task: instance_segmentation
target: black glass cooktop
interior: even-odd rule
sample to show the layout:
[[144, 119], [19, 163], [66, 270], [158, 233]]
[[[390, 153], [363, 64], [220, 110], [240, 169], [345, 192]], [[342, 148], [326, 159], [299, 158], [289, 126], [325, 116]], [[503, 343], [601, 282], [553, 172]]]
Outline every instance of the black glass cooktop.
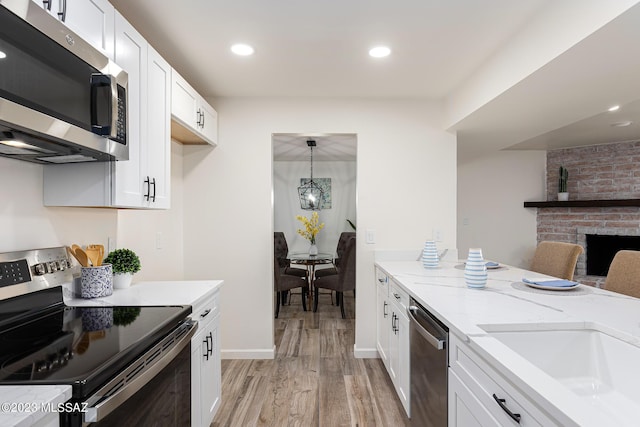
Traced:
[[74, 397], [82, 397], [90, 394], [147, 349], [164, 337], [186, 319], [191, 312], [191, 306], [111, 307], [68, 307], [63, 304], [55, 304], [35, 313], [30, 309], [12, 310], [21, 320], [5, 327], [0, 332], [0, 385], [17, 384], [41, 385], [46, 384], [72, 384]]

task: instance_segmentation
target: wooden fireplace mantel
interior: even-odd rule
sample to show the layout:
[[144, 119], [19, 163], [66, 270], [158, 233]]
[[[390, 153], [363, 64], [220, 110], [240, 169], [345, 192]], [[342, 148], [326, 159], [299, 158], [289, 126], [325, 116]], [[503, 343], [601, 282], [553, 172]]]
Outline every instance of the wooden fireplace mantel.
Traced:
[[640, 207], [640, 199], [606, 199], [602, 200], [583, 200], [555, 201], [524, 201], [524, 208], [556, 208], [585, 207], [589, 208], [608, 207]]

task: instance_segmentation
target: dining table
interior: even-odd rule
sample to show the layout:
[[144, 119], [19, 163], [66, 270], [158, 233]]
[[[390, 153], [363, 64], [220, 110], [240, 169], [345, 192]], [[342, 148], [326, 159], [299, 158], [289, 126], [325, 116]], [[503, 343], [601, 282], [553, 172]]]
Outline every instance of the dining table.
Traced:
[[311, 304], [314, 290], [313, 286], [315, 278], [315, 270], [317, 265], [321, 265], [332, 264], [334, 259], [334, 254], [328, 253], [308, 254], [310, 253], [294, 253], [288, 253], [288, 258], [292, 264], [304, 265], [307, 269], [308, 273], [308, 283], [309, 289], [308, 296], [309, 304]]

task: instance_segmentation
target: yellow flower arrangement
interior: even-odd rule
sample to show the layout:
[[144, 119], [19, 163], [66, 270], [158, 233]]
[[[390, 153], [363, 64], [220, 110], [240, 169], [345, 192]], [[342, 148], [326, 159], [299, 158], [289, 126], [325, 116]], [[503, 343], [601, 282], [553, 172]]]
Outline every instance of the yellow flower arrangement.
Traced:
[[317, 212], [313, 212], [310, 219], [306, 217], [301, 215], [297, 215], [296, 219], [302, 222], [304, 229], [297, 229], [297, 233], [306, 239], [309, 240], [312, 245], [316, 243], [316, 236], [320, 230], [324, 227], [325, 223], [319, 223], [319, 216]]

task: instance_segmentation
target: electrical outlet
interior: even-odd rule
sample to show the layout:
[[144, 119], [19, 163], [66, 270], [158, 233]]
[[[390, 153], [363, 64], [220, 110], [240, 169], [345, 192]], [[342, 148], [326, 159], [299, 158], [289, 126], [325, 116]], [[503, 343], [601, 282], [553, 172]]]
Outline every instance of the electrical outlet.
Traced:
[[464, 226], [470, 225], [469, 224], [469, 219], [468, 217], [464, 217], [462, 222]]
[[443, 240], [443, 234], [442, 230], [438, 229], [433, 229], [433, 239], [437, 242], [442, 242]]
[[164, 240], [163, 233], [161, 232], [156, 232], [156, 249], [163, 249], [164, 244]]

